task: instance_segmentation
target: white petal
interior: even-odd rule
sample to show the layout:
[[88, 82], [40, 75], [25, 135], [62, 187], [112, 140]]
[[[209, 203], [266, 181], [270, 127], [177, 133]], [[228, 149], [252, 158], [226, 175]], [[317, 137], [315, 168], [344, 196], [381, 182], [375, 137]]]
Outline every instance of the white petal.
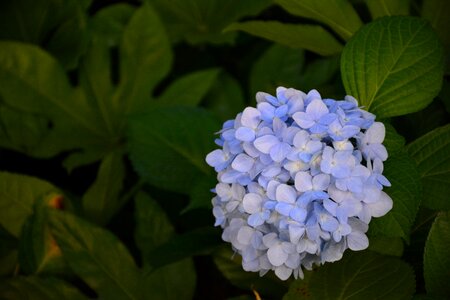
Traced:
[[381, 191], [380, 196], [380, 197], [377, 202], [366, 204], [366, 205], [370, 211], [371, 215], [374, 217], [379, 217], [383, 216], [391, 210], [393, 206], [393, 204], [392, 200], [385, 192]]
[[330, 184], [330, 176], [326, 174], [319, 174], [315, 176], [312, 181], [313, 189], [317, 191], [318, 190], [327, 190], [327, 189]]
[[289, 234], [290, 240], [293, 244], [297, 244], [302, 236], [303, 236], [305, 232], [305, 229], [306, 228], [295, 225], [290, 225], [289, 228]]
[[253, 167], [254, 163], [254, 159], [251, 157], [245, 154], [238, 154], [240, 155], [236, 156], [231, 165], [233, 169], [238, 171], [241, 172], [247, 172]]
[[295, 134], [293, 141], [293, 145], [296, 147], [302, 147], [306, 146], [306, 145], [309, 140], [310, 135], [309, 134], [307, 131], [303, 130], [302, 130]]
[[365, 135], [365, 139], [370, 143], [381, 143], [384, 141], [385, 135], [385, 127], [383, 123], [379, 122], [376, 122], [366, 131]]
[[269, 154], [272, 147], [280, 142], [278, 138], [273, 135], [265, 135], [258, 138], [254, 141], [254, 146], [260, 151], [265, 154]]
[[210, 166], [214, 167], [226, 161], [224, 152], [222, 150], [218, 149], [216, 149], [208, 154], [206, 157], [206, 161]]
[[260, 121], [260, 116], [261, 114], [258, 109], [257, 109], [253, 107], [248, 107], [244, 109], [244, 110], [241, 117], [241, 124], [247, 127], [254, 129], [256, 129]]
[[296, 200], [297, 194], [295, 189], [291, 186], [285, 184], [281, 184], [277, 187], [276, 192], [276, 200], [279, 201], [290, 203], [294, 203]]
[[295, 186], [298, 191], [303, 192], [307, 191], [312, 190], [312, 176], [308, 173], [310, 172], [298, 172], [295, 177]]
[[367, 236], [363, 233], [358, 231], [357, 231], [350, 233], [347, 237], [347, 241], [348, 247], [352, 250], [357, 251], [366, 249], [368, 247], [369, 243]]
[[255, 132], [253, 129], [246, 127], [240, 127], [236, 130], [235, 135], [236, 139], [242, 141], [246, 142], [250, 142], [254, 140], [255, 138]]
[[263, 236], [263, 244], [268, 248], [272, 247], [273, 246], [277, 243], [278, 243], [278, 237], [276, 233], [272, 232], [272, 233], [267, 234]]
[[321, 99], [316, 98], [307, 106], [306, 111], [307, 114], [313, 116], [315, 121], [316, 120], [317, 120], [322, 116], [328, 113], [329, 111], [327, 107]]
[[215, 189], [217, 194], [221, 199], [223, 201], [228, 201], [231, 197], [231, 189], [229, 184], [222, 183], [218, 183], [220, 184], [217, 184]]
[[271, 158], [276, 162], [280, 162], [285, 159], [288, 153], [290, 152], [291, 148], [288, 143], [277, 143], [271, 148], [270, 153]]
[[276, 268], [275, 271], [276, 276], [282, 280], [287, 280], [291, 275], [293, 270], [292, 269], [285, 266], [280, 266]]
[[244, 226], [240, 228], [238, 232], [237, 237], [238, 242], [244, 245], [249, 245], [251, 241], [253, 234], [255, 230], [253, 228], [246, 226]]
[[255, 193], [249, 193], [244, 196], [243, 201], [243, 206], [246, 213], [252, 214], [260, 211], [261, 209], [262, 201], [263, 201], [260, 195]]
[[288, 257], [288, 254], [283, 251], [283, 247], [279, 242], [268, 249], [267, 255], [269, 260], [271, 264], [277, 267], [280, 266], [285, 263]]

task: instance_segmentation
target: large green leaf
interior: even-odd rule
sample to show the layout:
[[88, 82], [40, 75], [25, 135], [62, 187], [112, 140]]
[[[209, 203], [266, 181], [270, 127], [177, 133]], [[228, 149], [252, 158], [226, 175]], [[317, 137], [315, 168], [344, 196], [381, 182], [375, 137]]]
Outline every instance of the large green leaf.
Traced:
[[25, 112], [19, 109], [10, 106], [4, 103], [2, 103], [0, 98], [0, 143], [2, 147], [12, 149], [29, 155], [33, 153], [36, 147], [38, 147], [49, 132], [49, 121], [47, 117]]
[[395, 129], [392, 125], [388, 123], [384, 123], [386, 131], [385, 140], [384, 138], [383, 144], [386, 148], [389, 154], [391, 155], [396, 152], [403, 150], [405, 145], [405, 139], [403, 136], [399, 135]]
[[91, 107], [94, 107], [98, 112], [99, 120], [104, 126], [109, 135], [114, 137], [118, 130], [118, 124], [120, 120], [118, 114], [113, 109], [112, 105], [113, 85], [111, 81], [111, 61], [110, 50], [107, 44], [107, 42], [100, 38], [92, 37], [89, 44], [87, 52], [83, 57], [80, 66], [79, 75], [80, 85]]
[[215, 176], [206, 176], [198, 181], [192, 189], [190, 193], [190, 200], [189, 204], [181, 213], [185, 213], [191, 210], [196, 209], [202, 208], [207, 209], [211, 209], [212, 207], [211, 201], [214, 195], [210, 190], [217, 184], [217, 180]]
[[87, 217], [94, 222], [101, 224], [106, 224], [122, 205], [119, 201], [120, 192], [122, 191], [123, 183], [125, 176], [125, 168], [121, 152], [111, 152], [103, 159], [100, 165], [95, 182], [91, 185], [84, 195], [82, 199], [84, 211]]
[[304, 52], [301, 50], [289, 48], [278, 44], [274, 44], [264, 52], [258, 60], [254, 64], [251, 71], [250, 80], [250, 91], [253, 96], [259, 91], [264, 91], [269, 93], [273, 93], [277, 87], [281, 86], [290, 87], [297, 87], [299, 82], [300, 73], [303, 67], [304, 61]]
[[47, 196], [41, 197], [35, 204], [35, 212], [26, 222], [23, 227], [19, 243], [19, 259], [21, 270], [27, 274], [50, 274], [55, 275], [70, 274], [68, 267], [56, 242], [50, 232], [46, 212], [49, 206], [59, 207], [64, 205], [63, 196], [57, 193], [52, 193]]
[[125, 28], [121, 42], [119, 46], [120, 60], [120, 83], [114, 97], [113, 102], [117, 111], [126, 115], [133, 112], [139, 111], [149, 99], [150, 93], [159, 81], [166, 76], [170, 69], [172, 61], [172, 54], [169, 42], [162, 24], [159, 18], [153, 9], [148, 5], [144, 3], [133, 15]]
[[[105, 131], [98, 119], [96, 111], [90, 107], [83, 94], [71, 87], [63, 70], [56, 60], [47, 53], [34, 46], [15, 42], [1, 41], [0, 46], [0, 94], [5, 103], [24, 112], [44, 116], [50, 120], [53, 127], [34, 151], [34, 155], [48, 157], [61, 151], [84, 146], [88, 144], [102, 144]], [[71, 135], [74, 131], [78, 132], [76, 140]]]
[[139, 192], [135, 198], [135, 217], [137, 225], [135, 232], [135, 241], [142, 255], [144, 264], [148, 264], [149, 253], [157, 247], [166, 242], [171, 238], [174, 233], [174, 229], [163, 209], [158, 204], [158, 203], [143, 192]]
[[211, 254], [216, 248], [222, 244], [222, 240], [220, 238], [220, 231], [211, 227], [202, 227], [180, 235], [173, 236], [170, 240], [151, 251], [147, 258], [150, 266], [156, 268], [178, 261], [182, 259], [196, 255], [204, 255]]
[[51, 231], [63, 253], [64, 257], [73, 271], [104, 299], [141, 299], [141, 288], [140, 286], [141, 276], [132, 257], [124, 245], [112, 234], [104, 229], [95, 226], [70, 214], [56, 211], [49, 211], [49, 223]]
[[6, 300], [28, 299], [39, 300], [58, 300], [62, 299], [73, 300], [78, 300], [89, 299], [77, 289], [63, 280], [52, 278], [42, 278], [35, 276], [31, 276], [29, 277], [16, 277], [7, 281], [0, 283], [0, 298]]
[[420, 205], [421, 199], [421, 189], [420, 176], [413, 160], [404, 152], [400, 152], [391, 156], [385, 163], [383, 175], [385, 175], [393, 186], [385, 188], [385, 192], [393, 199], [393, 208], [387, 215], [377, 219], [372, 220], [369, 227], [372, 234], [393, 237], [401, 237], [406, 240], [409, 240], [410, 231]]
[[436, 209], [446, 210], [450, 209], [450, 125], [446, 125], [430, 132], [408, 145], [407, 149], [412, 158], [416, 161], [422, 182], [424, 194], [423, 204], [429, 208]]
[[323, 27], [316, 25], [286, 24], [275, 21], [249, 21], [241, 23], [234, 23], [227, 27], [225, 31], [236, 30], [240, 30], [281, 44], [289, 47], [309, 50], [325, 56], [340, 53], [342, 50], [342, 45], [327, 31]]
[[370, 12], [373, 19], [376, 19], [380, 17], [387, 16], [405, 15], [409, 15], [409, 10], [410, 0], [365, 0]]
[[201, 101], [216, 80], [219, 73], [219, 69], [211, 69], [207, 70], [204, 70], [191, 73], [181, 77], [172, 83], [157, 99], [158, 103], [161, 105], [176, 105], [197, 106]]
[[72, 0], [38, 0], [34, 1], [22, 0], [14, 1], [1, 1], [0, 6], [0, 39], [13, 40], [36, 44], [42, 47], [51, 53], [68, 69], [72, 69], [76, 67], [80, 56], [84, 51], [87, 37], [86, 28], [86, 17], [84, 9], [80, 1]]
[[[337, 55], [328, 57], [318, 58], [312, 61], [308, 61], [308, 63], [305, 67], [299, 79], [298, 87], [306, 93], [308, 91], [312, 89], [317, 89], [323, 96], [326, 91], [327, 86], [335, 80], [339, 70], [340, 55]], [[342, 97], [343, 92], [339, 92], [340, 97]]]
[[187, 193], [201, 174], [210, 174], [211, 170], [205, 162], [205, 157], [213, 148], [213, 133], [220, 128], [214, 118], [205, 111], [195, 108], [174, 108], [167, 109], [155, 109], [149, 113], [134, 117], [130, 121], [130, 126], [128, 136], [130, 155], [131, 160], [137, 172], [154, 185], [169, 190]]
[[36, 200], [52, 192], [58, 190], [52, 185], [45, 181], [32, 177], [4, 172], [0, 172], [0, 224], [10, 233], [16, 237], [19, 237], [23, 225], [25, 221], [33, 212], [33, 207]]
[[234, 41], [235, 34], [223, 34], [222, 30], [229, 24], [245, 16], [254, 15], [258, 14], [261, 10], [272, 4], [272, 0], [248, 0], [244, 1], [238, 0], [230, 0], [226, 1], [218, 0], [174, 0], [170, 1], [162, 0], [146, 0], [151, 3], [157, 10], [165, 24], [172, 41], [176, 42], [184, 39], [193, 44], [209, 42], [214, 43], [228, 43]]
[[275, 2], [291, 13], [303, 17], [313, 19], [328, 25], [342, 37], [347, 40], [363, 25], [359, 17], [349, 1], [345, 0], [325, 0], [321, 1], [309, 0], [276, 0]]
[[424, 0], [422, 8], [422, 17], [428, 20], [433, 27], [437, 32], [447, 50], [450, 50], [450, 36], [448, 33], [448, 29], [450, 26], [450, 20], [448, 16], [450, 12], [450, 1], [434, 0]]
[[223, 121], [233, 118], [235, 118], [236, 114], [243, 110], [245, 106], [243, 91], [238, 81], [230, 75], [224, 72], [221, 72], [203, 102], [205, 106]]
[[368, 249], [369, 250], [382, 254], [387, 255], [389, 255], [401, 257], [403, 253], [404, 249], [404, 245], [402, 239], [400, 238], [392, 238], [381, 236], [373, 236], [375, 237], [370, 237], [370, 241]]
[[124, 30], [135, 10], [135, 7], [129, 4], [125, 3], [116, 3], [118, 4], [109, 5], [102, 9], [93, 16], [91, 20], [91, 27], [93, 32], [97, 37], [102, 39], [106, 42], [109, 47], [117, 46], [119, 44]]
[[[182, 260], [160, 267], [144, 277], [143, 282], [146, 293], [156, 299], [191, 299], [195, 290], [196, 276], [192, 258], [187, 258]], [[141, 251], [143, 257], [144, 265], [148, 264], [150, 254], [153, 249], [169, 240], [174, 234], [174, 229], [165, 213], [157, 203], [147, 195], [141, 192], [135, 197], [137, 227], [135, 233], [136, 243]]]
[[450, 212], [443, 212], [439, 213], [432, 226], [425, 246], [424, 261], [424, 273], [426, 289], [429, 294], [450, 298], [450, 287], [447, 280], [450, 278], [450, 257], [447, 252], [450, 248]]
[[371, 112], [382, 118], [401, 115], [417, 111], [427, 106], [439, 92], [441, 86], [443, 73], [442, 62], [442, 47], [437, 36], [429, 24], [424, 20], [412, 17], [396, 16], [398, 17], [384, 17], [370, 23], [360, 30], [348, 43], [344, 49], [341, 60], [341, 73], [346, 92], [358, 99], [361, 105]]
[[[397, 258], [379, 255], [369, 251], [365, 251], [358, 253], [348, 253], [339, 261], [332, 264], [326, 264], [312, 273], [305, 290], [295, 288], [297, 281], [284, 298], [284, 299], [339, 300], [350, 299], [348, 300], [365, 299], [391, 299], [395, 300], [406, 299], [411, 299], [415, 289], [415, 283], [414, 274], [412, 268], [404, 262]], [[300, 280], [297, 284], [301, 284]]]
[[242, 267], [241, 257], [233, 252], [228, 246], [223, 246], [213, 254], [214, 262], [224, 277], [230, 281], [233, 285], [245, 290], [256, 290], [263, 298], [268, 297], [272, 299], [280, 299], [283, 294], [287, 292], [288, 283], [279, 280], [272, 271], [262, 277], [257, 273], [244, 271]]
[[8, 232], [0, 224], [0, 278], [13, 274], [18, 264], [17, 258], [18, 254], [17, 247], [18, 249], [18, 240]]

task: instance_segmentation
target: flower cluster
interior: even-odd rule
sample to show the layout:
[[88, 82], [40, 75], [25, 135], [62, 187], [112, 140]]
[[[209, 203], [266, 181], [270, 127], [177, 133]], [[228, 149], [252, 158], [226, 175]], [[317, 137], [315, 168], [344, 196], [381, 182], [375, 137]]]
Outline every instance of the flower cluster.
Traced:
[[261, 92], [256, 94], [257, 108], [248, 107], [233, 120], [225, 122], [216, 143], [222, 148], [213, 151], [207, 155], [206, 162], [218, 172], [218, 183], [213, 191], [217, 194], [213, 199], [213, 213], [216, 219], [215, 225], [224, 228], [222, 238], [232, 244], [234, 250], [241, 254], [243, 268], [248, 271], [259, 271], [261, 275], [272, 269], [280, 279], [285, 280], [291, 276], [304, 278], [302, 268], [310, 270], [314, 264], [318, 265], [339, 260], [347, 248], [357, 251], [368, 247], [368, 239], [366, 235], [371, 218], [385, 215], [392, 207], [392, 200], [382, 189], [391, 183], [382, 175], [383, 163], [389, 155], [382, 144], [385, 134], [384, 124], [375, 121], [375, 116], [359, 108], [357, 100], [347, 95], [344, 100], [323, 99], [315, 89], [306, 94], [291, 88], [278, 87], [275, 96]]

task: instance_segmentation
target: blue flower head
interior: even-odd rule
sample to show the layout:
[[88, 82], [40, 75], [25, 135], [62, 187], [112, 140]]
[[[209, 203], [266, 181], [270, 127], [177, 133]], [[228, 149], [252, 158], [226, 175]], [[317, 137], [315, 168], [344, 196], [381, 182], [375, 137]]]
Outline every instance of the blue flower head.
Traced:
[[392, 200], [383, 190], [383, 186], [390, 186], [388, 179], [382, 175], [383, 163], [388, 157], [386, 149], [382, 144], [385, 134], [384, 124], [375, 121], [375, 116], [359, 108], [356, 98], [347, 95], [344, 100], [322, 99], [316, 89], [306, 93], [290, 88], [278, 87], [275, 96], [260, 92], [256, 94], [257, 108], [248, 107], [233, 120], [225, 122], [216, 143], [220, 148], [209, 153], [206, 158], [207, 163], [215, 168], [219, 182], [215, 188], [216, 195], [212, 200], [215, 225], [224, 228], [222, 239], [231, 243], [234, 250], [243, 256], [242, 265], [246, 271], [258, 272], [262, 275], [271, 270], [283, 281], [291, 276], [303, 278], [303, 269], [309, 270], [315, 265], [340, 260], [347, 248], [356, 251], [367, 248], [369, 242], [366, 234], [371, 218], [384, 216], [393, 206]]

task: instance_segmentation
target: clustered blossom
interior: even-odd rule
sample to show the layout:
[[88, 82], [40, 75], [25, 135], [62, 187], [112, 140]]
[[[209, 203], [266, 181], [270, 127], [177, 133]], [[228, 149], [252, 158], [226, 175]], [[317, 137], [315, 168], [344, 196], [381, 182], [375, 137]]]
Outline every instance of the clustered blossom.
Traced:
[[213, 151], [207, 155], [206, 162], [218, 172], [218, 183], [213, 191], [217, 194], [212, 200], [215, 225], [223, 228], [223, 239], [232, 244], [234, 250], [242, 255], [242, 266], [247, 271], [260, 272], [261, 276], [272, 269], [281, 280], [286, 280], [291, 276], [304, 278], [302, 268], [309, 270], [315, 265], [340, 260], [347, 248], [356, 251], [368, 248], [368, 239], [366, 235], [371, 218], [385, 215], [392, 207], [392, 200], [382, 189], [391, 183], [382, 175], [383, 163], [389, 155], [382, 144], [385, 134], [384, 124], [375, 121], [374, 115], [359, 108], [356, 98], [347, 95], [344, 100], [323, 99], [315, 89], [306, 94], [291, 88], [278, 87], [275, 96], [261, 92], [256, 94], [257, 108], [248, 107], [233, 120], [225, 122], [216, 143], [222, 148]]

